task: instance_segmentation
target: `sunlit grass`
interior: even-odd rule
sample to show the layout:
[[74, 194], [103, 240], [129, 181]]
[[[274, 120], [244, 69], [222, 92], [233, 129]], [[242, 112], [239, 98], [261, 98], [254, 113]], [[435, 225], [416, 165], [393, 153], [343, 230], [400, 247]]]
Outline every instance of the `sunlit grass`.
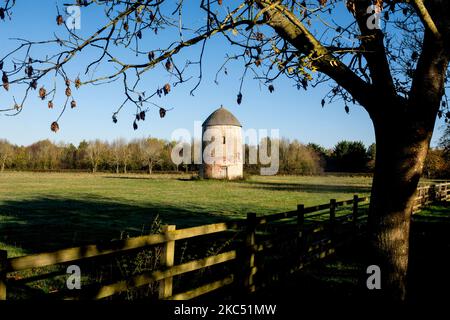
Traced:
[[0, 242], [34, 252], [117, 238], [125, 233], [132, 236], [144, 233], [157, 214], [165, 224], [176, 224], [178, 228], [222, 221], [229, 219], [244, 218], [248, 212], [254, 212], [260, 215], [295, 210], [298, 203], [307, 206], [326, 203], [332, 198], [339, 200], [351, 199], [354, 194], [365, 195], [369, 193], [371, 179], [367, 177], [344, 177], [330, 176], [310, 177], [288, 176], [264, 177], [256, 176], [244, 181], [191, 180], [189, 175], [127, 175], [72, 173], [35, 173], [7, 172], [0, 175]]

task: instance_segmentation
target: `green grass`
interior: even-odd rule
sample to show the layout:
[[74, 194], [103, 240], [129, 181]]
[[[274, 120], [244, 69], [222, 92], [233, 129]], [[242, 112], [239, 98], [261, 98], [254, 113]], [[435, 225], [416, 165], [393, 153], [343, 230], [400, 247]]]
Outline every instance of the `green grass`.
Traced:
[[9, 245], [4, 243], [0, 243], [0, 250], [6, 250], [8, 253], [8, 257], [14, 257], [21, 256], [26, 254], [26, 251], [16, 245]]
[[433, 205], [423, 208], [419, 213], [418, 211], [417, 216], [425, 218], [437, 218], [435, 219], [442, 218], [446, 218], [450, 219], [450, 206], [448, 205], [444, 205], [440, 204], [442, 205]]
[[244, 181], [236, 181], [190, 180], [188, 175], [131, 175], [55, 173], [35, 173], [7, 172], [0, 175], [0, 243], [13, 249], [16, 255], [25, 253], [46, 251], [76, 245], [112, 239], [127, 235], [133, 236], [147, 233], [150, 225], [157, 215], [166, 224], [176, 224], [178, 228], [216, 222], [245, 217], [247, 212], [254, 212], [259, 215], [294, 210], [299, 202], [308, 205], [326, 203], [332, 198], [339, 200], [351, 199], [354, 194], [365, 195], [369, 193], [371, 179], [367, 177], [340, 177], [330, 176], [310, 177], [288, 176], [262, 177], [256, 176]]

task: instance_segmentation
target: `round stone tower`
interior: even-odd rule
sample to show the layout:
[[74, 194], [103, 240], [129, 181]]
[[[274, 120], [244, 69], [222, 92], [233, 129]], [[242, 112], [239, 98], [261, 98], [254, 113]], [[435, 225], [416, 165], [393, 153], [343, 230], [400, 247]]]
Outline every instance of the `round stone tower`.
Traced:
[[200, 174], [203, 178], [220, 179], [238, 179], [243, 177], [243, 161], [242, 126], [235, 116], [229, 111], [222, 106], [211, 114], [205, 121], [202, 126], [203, 131], [202, 135], [203, 139], [202, 144], [202, 164]]

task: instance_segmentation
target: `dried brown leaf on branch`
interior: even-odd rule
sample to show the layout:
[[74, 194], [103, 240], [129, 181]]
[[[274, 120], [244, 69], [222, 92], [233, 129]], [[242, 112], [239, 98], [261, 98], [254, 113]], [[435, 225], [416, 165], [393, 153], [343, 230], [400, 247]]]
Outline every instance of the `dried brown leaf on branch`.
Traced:
[[56, 19], [57, 25], [59, 26], [63, 24], [64, 23], [64, 19], [63, 19], [62, 15], [58, 15]]
[[376, 6], [380, 9], [380, 12], [383, 8], [383, 6], [384, 0], [376, 0], [374, 4]]
[[4, 89], [7, 91], [9, 90], [9, 80], [7, 74], [4, 72], [3, 71], [2, 80]]
[[356, 9], [355, 0], [347, 0], [346, 2], [346, 6], [348, 10], [348, 11], [354, 15], [356, 13]]
[[33, 79], [31, 83], [30, 82], [30, 87], [35, 90], [37, 89], [38, 84], [36, 79]]
[[243, 96], [241, 92], [239, 92], [239, 94], [237, 96], [237, 102], [239, 105], [243, 102], [242, 101]]
[[168, 59], [165, 64], [165, 68], [169, 71], [172, 69], [172, 65], [170, 60]]
[[264, 35], [264, 34], [260, 32], [256, 32], [255, 35], [256, 40], [261, 41], [263, 41], [265, 36]]
[[32, 66], [27, 66], [29, 67], [25, 68], [25, 72], [27, 75], [27, 76], [31, 78], [33, 74], [33, 72], [34, 70]]
[[42, 86], [39, 90], [39, 96], [43, 101], [46, 97], [46, 89], [43, 87]]
[[168, 95], [166, 94], [170, 93], [171, 89], [170, 83], [169, 85], [168, 83], [164, 85], [163, 89], [164, 95]]
[[59, 131], [60, 127], [59, 129], [59, 125], [56, 121], [52, 123], [51, 126], [51, 131], [55, 132], [55, 133]]

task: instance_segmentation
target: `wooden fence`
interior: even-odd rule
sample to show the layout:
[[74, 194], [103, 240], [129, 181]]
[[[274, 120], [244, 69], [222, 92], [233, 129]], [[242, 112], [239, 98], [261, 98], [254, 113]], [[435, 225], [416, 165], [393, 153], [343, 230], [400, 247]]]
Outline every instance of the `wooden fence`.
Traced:
[[435, 202], [450, 201], [450, 182], [444, 182], [444, 183], [422, 186], [420, 186], [417, 190], [414, 207], [413, 208], [413, 212], [418, 212], [423, 207]]
[[[263, 278], [276, 279], [278, 270], [286, 267], [290, 273], [302, 268], [306, 263], [323, 258], [333, 253], [336, 247], [352, 238], [349, 234], [355, 234], [365, 218], [365, 213], [361, 209], [368, 205], [369, 198], [356, 195], [352, 199], [343, 201], [331, 200], [326, 204], [309, 207], [299, 204], [296, 210], [263, 216], [257, 216], [253, 213], [249, 213], [246, 219], [179, 229], [172, 225], [165, 226], [162, 233], [109, 242], [105, 244], [89, 245], [60, 250], [53, 252], [36, 254], [8, 259], [6, 251], [0, 250], [0, 300], [6, 300], [8, 289], [14, 286], [17, 281], [12, 275], [27, 270], [57, 265], [74, 264], [91, 259], [129, 253], [134, 250], [143, 249], [155, 246], [162, 246], [161, 269], [145, 272], [113, 283], [84, 286], [80, 290], [58, 293], [58, 298], [69, 299], [102, 299], [135, 288], [159, 282], [159, 299], [178, 300], [191, 299], [227, 286], [233, 285], [245, 289], [240, 291], [253, 292], [267, 283]], [[219, 253], [199, 259], [175, 265], [175, 245], [177, 241], [208, 236], [227, 232], [240, 232], [243, 236], [242, 242], [234, 249]], [[210, 267], [232, 263], [239, 262], [228, 273], [221, 278], [195, 288], [173, 293], [174, 277]], [[445, 201], [450, 200], [450, 182], [437, 185], [418, 188], [415, 211], [434, 200]], [[21, 284], [51, 277], [51, 273], [42, 275], [32, 275], [20, 279]], [[290, 249], [284, 257], [277, 257], [286, 243], [291, 243]]]

